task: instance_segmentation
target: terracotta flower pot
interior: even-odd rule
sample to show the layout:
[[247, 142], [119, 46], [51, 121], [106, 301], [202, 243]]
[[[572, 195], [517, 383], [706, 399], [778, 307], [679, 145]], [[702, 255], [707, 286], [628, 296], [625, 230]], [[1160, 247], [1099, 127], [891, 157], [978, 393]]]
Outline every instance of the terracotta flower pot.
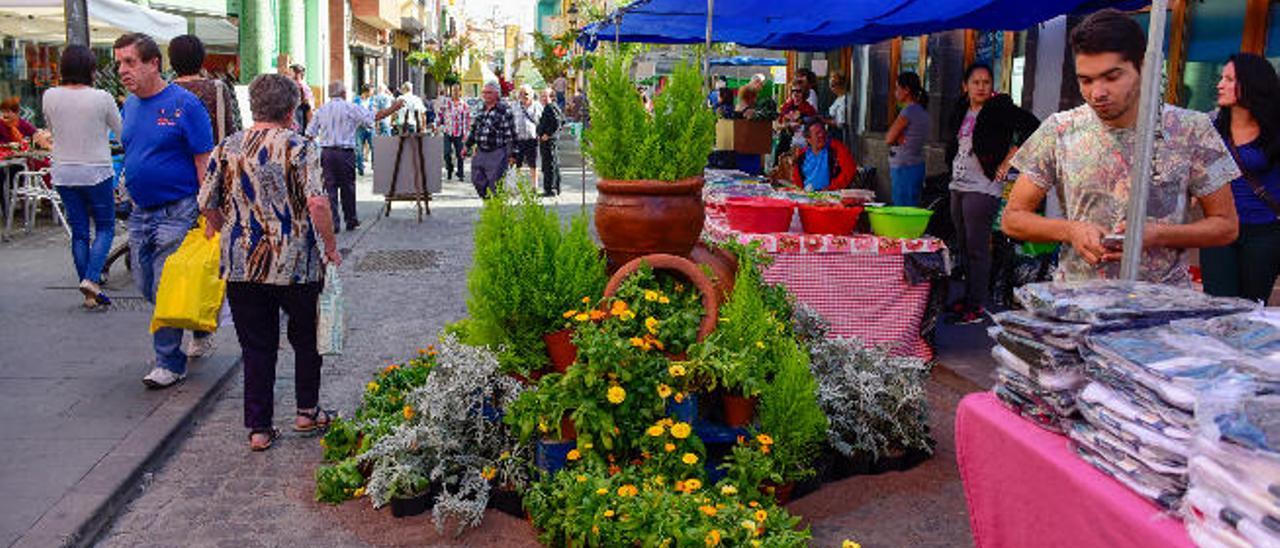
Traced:
[[750, 424], [755, 415], [756, 399], [726, 393], [722, 395], [722, 401], [725, 423], [731, 427], [741, 427]]
[[722, 248], [717, 247], [711, 248], [700, 242], [695, 245], [690, 254], [690, 260], [699, 265], [706, 265], [713, 273], [712, 282], [720, 292], [718, 296], [722, 303], [732, 293], [738, 267], [737, 259], [734, 254]]
[[604, 294], [606, 298], [614, 296], [624, 280], [646, 263], [655, 271], [669, 271], [678, 273], [688, 282], [696, 287], [701, 294], [704, 311], [696, 339], [700, 342], [715, 329], [718, 320], [719, 298], [716, 288], [697, 265], [685, 258], [666, 254], [653, 254], [631, 260], [616, 271], [607, 283]]
[[577, 355], [577, 349], [572, 341], [573, 329], [562, 329], [542, 336], [555, 371], [563, 373], [575, 362]]
[[595, 225], [612, 267], [617, 267], [643, 255], [662, 253], [680, 256], [688, 255], [701, 234], [705, 219], [702, 197], [703, 178], [699, 176], [670, 182], [656, 181], [626, 181], [602, 180], [597, 183], [599, 197], [595, 210]]
[[575, 440], [577, 436], [576, 428], [573, 419], [567, 414], [561, 419], [561, 440], [567, 441], [570, 440]]
[[764, 482], [760, 488], [764, 494], [773, 496], [778, 505], [784, 505], [790, 502], [792, 492], [795, 486], [794, 482], [790, 482], [780, 485], [775, 484], [771, 482]]

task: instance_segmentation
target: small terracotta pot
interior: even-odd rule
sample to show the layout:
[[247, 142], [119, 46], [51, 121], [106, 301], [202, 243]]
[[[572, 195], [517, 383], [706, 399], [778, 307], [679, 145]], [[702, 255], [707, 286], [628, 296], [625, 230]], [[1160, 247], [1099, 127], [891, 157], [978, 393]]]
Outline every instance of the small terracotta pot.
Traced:
[[[768, 496], [771, 493], [778, 505], [784, 505], [790, 502], [792, 492], [795, 486], [794, 482], [790, 482], [780, 485], [775, 484], [771, 482], [764, 482], [761, 486], [761, 491]], [[774, 491], [772, 493], [768, 492], [770, 488]]]
[[682, 256], [688, 254], [701, 235], [705, 219], [702, 197], [703, 177], [698, 176], [674, 181], [639, 180], [635, 181], [601, 180], [596, 184], [599, 196], [595, 210], [595, 225], [612, 267], [623, 265], [640, 256], [657, 253], [663, 253]]
[[733, 427], [741, 427], [750, 424], [755, 415], [756, 397], [749, 398], [725, 393], [727, 394], [722, 394], [722, 403], [725, 421], [728, 426]]
[[689, 257], [693, 262], [699, 265], [705, 265], [713, 272], [712, 281], [719, 291], [720, 302], [724, 302], [732, 293], [738, 267], [737, 259], [734, 254], [722, 248], [716, 247], [709, 247], [699, 241], [692, 250]]
[[637, 258], [627, 263], [617, 270], [607, 283], [604, 294], [606, 298], [614, 296], [624, 280], [646, 263], [654, 270], [674, 271], [684, 277], [688, 282], [696, 287], [702, 296], [702, 303], [704, 311], [697, 335], [697, 341], [702, 341], [716, 328], [718, 317], [719, 299], [716, 288], [698, 266], [691, 261], [682, 257], [664, 254], [654, 254]]
[[576, 428], [573, 419], [567, 414], [561, 418], [561, 440], [566, 441], [571, 440], [575, 440], [577, 436]]
[[567, 328], [542, 336], [555, 371], [563, 374], [573, 364], [577, 357], [577, 349], [572, 340], [573, 330]]

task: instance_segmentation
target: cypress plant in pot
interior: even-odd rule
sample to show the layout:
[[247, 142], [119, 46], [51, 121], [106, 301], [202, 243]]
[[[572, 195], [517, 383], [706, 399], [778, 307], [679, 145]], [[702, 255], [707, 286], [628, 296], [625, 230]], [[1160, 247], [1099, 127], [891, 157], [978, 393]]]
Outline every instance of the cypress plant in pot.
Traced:
[[596, 227], [613, 269], [641, 256], [656, 253], [688, 256], [701, 234], [704, 218], [702, 199], [703, 173], [715, 139], [715, 115], [705, 104], [702, 73], [695, 64], [685, 63], [676, 66], [665, 90], [655, 96], [653, 114], [646, 111], [630, 77], [631, 57], [614, 53], [595, 63], [588, 92], [592, 125], [584, 134], [584, 152], [592, 161], [600, 180], [597, 185], [600, 196], [595, 211]]

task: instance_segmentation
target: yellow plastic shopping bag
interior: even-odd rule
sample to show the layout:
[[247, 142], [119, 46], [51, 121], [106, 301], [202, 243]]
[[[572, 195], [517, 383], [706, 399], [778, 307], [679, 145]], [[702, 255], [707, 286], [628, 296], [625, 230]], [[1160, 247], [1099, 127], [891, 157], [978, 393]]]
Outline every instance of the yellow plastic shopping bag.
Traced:
[[163, 326], [189, 330], [211, 332], [216, 330], [226, 287], [225, 281], [220, 277], [220, 234], [208, 240], [204, 234], [204, 220], [202, 217], [197, 227], [189, 231], [179, 249], [166, 259], [157, 291], [155, 309], [151, 325], [152, 333]]

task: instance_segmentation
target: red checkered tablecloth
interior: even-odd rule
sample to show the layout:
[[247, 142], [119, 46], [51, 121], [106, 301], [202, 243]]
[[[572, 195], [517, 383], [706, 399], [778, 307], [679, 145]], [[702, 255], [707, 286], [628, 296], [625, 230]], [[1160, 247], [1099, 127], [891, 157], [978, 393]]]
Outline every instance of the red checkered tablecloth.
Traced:
[[865, 234], [849, 236], [810, 235], [793, 232], [770, 234], [742, 233], [729, 228], [719, 204], [709, 199], [703, 237], [712, 241], [735, 241], [745, 244], [756, 242], [774, 259], [763, 275], [769, 283], [781, 283], [802, 303], [814, 309], [831, 325], [830, 336], [855, 337], [869, 344], [886, 345], [894, 355], [933, 359], [933, 350], [921, 333], [921, 327], [929, 311], [931, 283], [910, 284], [905, 273], [905, 254], [945, 252], [946, 245], [936, 238], [894, 239]]

